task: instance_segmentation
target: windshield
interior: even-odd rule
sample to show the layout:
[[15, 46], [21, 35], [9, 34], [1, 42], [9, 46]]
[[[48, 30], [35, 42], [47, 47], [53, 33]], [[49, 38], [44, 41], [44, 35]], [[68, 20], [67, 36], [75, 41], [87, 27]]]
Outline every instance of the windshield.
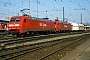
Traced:
[[10, 22], [19, 22], [20, 20], [20, 18], [11, 18]]

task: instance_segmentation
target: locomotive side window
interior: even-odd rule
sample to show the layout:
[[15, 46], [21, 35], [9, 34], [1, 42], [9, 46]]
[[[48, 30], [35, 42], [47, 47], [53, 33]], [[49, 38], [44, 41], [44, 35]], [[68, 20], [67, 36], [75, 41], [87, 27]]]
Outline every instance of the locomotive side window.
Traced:
[[56, 24], [56, 22], [53, 23]]
[[24, 22], [26, 22], [26, 19], [24, 19]]
[[20, 20], [20, 18], [11, 18], [10, 22], [19, 22]]

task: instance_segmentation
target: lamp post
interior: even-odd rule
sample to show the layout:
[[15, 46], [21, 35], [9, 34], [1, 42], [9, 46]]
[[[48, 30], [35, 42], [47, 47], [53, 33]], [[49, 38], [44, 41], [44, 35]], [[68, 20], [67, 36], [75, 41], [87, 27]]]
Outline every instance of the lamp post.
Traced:
[[63, 23], [64, 21], [64, 6], [63, 8]]
[[[30, 0], [29, 1], [29, 10], [30, 8]], [[29, 11], [29, 17], [30, 15], [30, 9]]]
[[[76, 10], [87, 10], [85, 8], [81, 8], [79, 9], [73, 9]], [[80, 23], [82, 24], [82, 13], [81, 15], [80, 13], [81, 21]]]
[[38, 17], [38, 0], [37, 1], [37, 19]]
[[[4, 6], [8, 7], [7, 6], [7, 5], [11, 5], [11, 3], [4, 3]], [[8, 9], [8, 18], [9, 16], [9, 7]]]
[[81, 18], [81, 25], [82, 23], [82, 14], [80, 14]]

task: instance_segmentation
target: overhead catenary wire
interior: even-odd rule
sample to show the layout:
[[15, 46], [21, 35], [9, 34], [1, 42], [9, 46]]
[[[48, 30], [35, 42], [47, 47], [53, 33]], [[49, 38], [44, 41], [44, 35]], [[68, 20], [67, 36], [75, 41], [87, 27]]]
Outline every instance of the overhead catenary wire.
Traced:
[[[54, 3], [54, 6], [49, 3], [45, 3], [44, 0], [39, 0], [39, 3], [38, 4], [39, 6], [43, 6], [45, 9], [41, 10], [40, 9], [38, 11], [38, 15], [41, 17], [40, 15], [48, 16], [49, 17], [49, 16], [57, 17], [50, 12], [56, 13], [56, 12], [62, 12], [62, 7], [61, 7], [61, 10], [60, 7], [58, 5], [61, 5], [61, 3], [64, 4], [68, 2], [65, 2], [65, 0], [52, 0], [53, 2], [52, 3]], [[6, 16], [6, 14], [8, 14], [8, 7], [9, 7], [9, 15], [16, 15], [17, 13], [20, 13], [19, 11], [20, 11], [20, 9], [26, 8], [25, 7], [28, 8], [28, 6], [27, 6], [28, 4], [27, 4], [29, 0], [26, 1], [26, 0], [14, 1], [14, 5], [13, 2], [6, 1], [4, 0], [4, 1], [0, 0], [0, 4], [4, 5], [4, 3], [11, 3], [11, 5], [7, 5], [7, 7], [3, 8], [1, 7], [0, 10], [4, 10], [0, 12], [0, 13], [3, 13], [3, 15], [5, 15]], [[84, 0], [82, 0], [83, 3], [81, 3], [78, 0], [67, 0], [72, 3], [81, 8], [84, 8], [86, 12], [89, 12], [90, 13], [90, 11], [87, 9], [86, 6], [84, 7], [84, 4], [86, 4], [84, 3]], [[32, 15], [33, 14], [33, 16], [36, 16], [36, 15], [34, 15], [36, 12], [35, 11], [36, 11], [34, 8], [32, 8], [30, 10]], [[37, 1], [36, 0], [30, 0], [31, 4], [33, 3], [36, 4]], [[90, 3], [90, 1], [89, 0], [86, 0], [87, 2]], [[60, 13], [56, 15], [59, 16], [60, 15]], [[18, 2], [20, 2], [18, 3]], [[31, 7], [33, 7], [31, 6]], [[7, 10], [5, 11], [5, 10]], [[44, 11], [42, 12], [42, 11]], [[58, 4], [57, 4], [58, 3]], [[9, 6], [10, 6], [10, 7]], [[57, 7], [58, 6], [58, 7]], [[19, 11], [18, 11], [19, 10]], [[6, 12], [7, 11], [7, 12]], [[39, 15], [40, 14], [40, 15]]]
[[[73, 1], [72, 0], [69, 0], [71, 2], [80, 7], [86, 11], [90, 13], [90, 11], [87, 10], [85, 7], [82, 6], [81, 4], [77, 2], [77, 0]], [[76, 2], [76, 3], [75, 3]], [[76, 3], [77, 3], [77, 4]]]
[[[20, 8], [23, 8], [22, 5], [24, 6], [24, 4], [25, 0], [22, 0], [21, 5], [20, 4], [18, 5], [19, 4], [15, 5], [11, 3], [10, 5], [16, 8], [13, 10], [16, 10]], [[56, 10], [52, 8], [54, 6], [51, 6], [52, 7], [48, 7], [54, 10], [52, 11], [56, 11]], [[0, 2], [4, 4], [6, 2], [1, 1]], [[49, 12], [51, 10], [46, 10]], [[43, 4], [46, 6], [47, 4]], [[34, 10], [29, 9], [32, 11]], [[8, 11], [5, 9], [4, 9], [4, 10]], [[34, 1], [29, 1], [32, 2]], [[12, 12], [14, 11], [9, 11]], [[35, 0], [34, 2], [36, 2]], [[12, 9], [11, 7], [10, 9]], [[51, 5], [48, 5], [49, 6]], [[54, 7], [54, 8], [55, 8], [56, 7]], [[58, 10], [58, 9], [57, 8], [57, 10]], [[4, 13], [4, 12], [3, 11], [3, 13]], [[8, 12], [7, 13], [8, 15]], [[17, 12], [16, 11], [16, 13], [17, 13]], [[51, 15], [50, 14], [50, 16], [51, 16]]]

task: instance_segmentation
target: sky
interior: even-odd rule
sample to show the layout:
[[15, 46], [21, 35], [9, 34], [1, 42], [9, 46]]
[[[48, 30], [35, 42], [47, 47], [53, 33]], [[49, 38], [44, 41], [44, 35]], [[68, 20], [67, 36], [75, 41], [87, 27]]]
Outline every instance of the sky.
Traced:
[[[37, 17], [37, 10], [38, 12], [38, 16], [39, 18], [43, 18], [47, 17], [52, 20], [56, 19], [57, 16], [59, 20], [62, 20], [63, 18], [63, 6], [64, 8], [64, 16], [65, 20], [68, 20], [70, 22], [75, 22], [80, 23], [81, 21], [81, 13], [82, 15], [82, 22], [85, 23], [90, 23], [90, 9], [89, 5], [90, 7], [90, 2], [89, 0], [4, 0], [0, 0], [0, 19], [6, 20], [5, 19], [7, 18], [5, 17], [10, 17], [15, 16], [19, 14], [20, 15], [21, 15], [23, 14], [19, 11], [23, 9], [28, 9], [29, 7], [29, 1], [30, 1], [30, 15], [33, 17]], [[29, 11], [27, 10], [24, 12], [28, 14]], [[38, 5], [37, 2], [37, 1], [38, 1]], [[37, 9], [38, 6], [38, 11]]]

